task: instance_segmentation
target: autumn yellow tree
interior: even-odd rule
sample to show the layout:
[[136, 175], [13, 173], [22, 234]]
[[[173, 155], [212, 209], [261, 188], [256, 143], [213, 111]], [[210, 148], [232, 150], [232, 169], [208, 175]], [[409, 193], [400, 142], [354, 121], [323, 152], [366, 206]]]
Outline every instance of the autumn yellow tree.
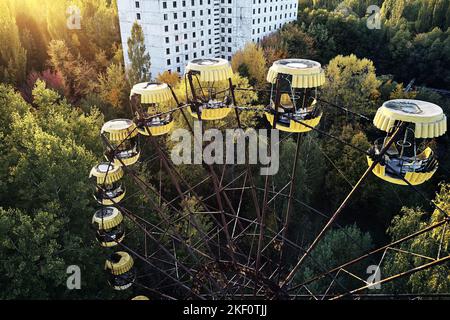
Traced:
[[99, 93], [102, 100], [109, 103], [115, 108], [119, 108], [124, 100], [126, 99], [126, 88], [128, 87], [128, 83], [125, 76], [125, 71], [122, 65], [112, 64], [107, 68], [106, 73], [99, 76]]
[[10, 83], [19, 83], [25, 79], [26, 61], [26, 51], [23, 47], [20, 40], [18, 27], [17, 27], [15, 19], [8, 3], [1, 1], [0, 4], [0, 81]]
[[373, 62], [368, 59], [359, 59], [354, 54], [347, 56], [340, 55], [331, 60], [326, 70], [327, 80], [323, 88], [323, 94], [324, 98], [339, 105], [347, 106], [356, 111], [364, 112], [371, 111], [375, 107], [375, 103], [380, 94], [379, 89], [381, 83], [377, 78], [376, 71]]
[[261, 87], [266, 83], [267, 65], [266, 58], [265, 60], [264, 52], [262, 48], [253, 43], [249, 43], [243, 49], [238, 51], [233, 57], [231, 64], [234, 72], [238, 72], [241, 76], [248, 78], [251, 85]]
[[157, 82], [161, 83], [165, 83], [171, 85], [169, 86], [175, 87], [180, 81], [180, 74], [176, 72], [163, 71], [165, 72], [158, 74], [157, 79], [156, 77]]
[[417, 91], [411, 91], [405, 92], [405, 89], [403, 84], [397, 84], [395, 87], [395, 88], [391, 93], [389, 98], [392, 100], [393, 99], [415, 99], [417, 95]]
[[263, 38], [261, 42], [261, 45], [263, 49], [266, 61], [268, 66], [272, 65], [274, 61], [287, 58], [288, 54], [287, 49], [283, 46], [281, 42], [281, 38], [279, 33], [275, 33], [270, 35]]
[[96, 83], [97, 73], [93, 64], [86, 61], [80, 56], [74, 56], [69, 49], [64, 41], [60, 40], [58, 41], [54, 40], [49, 43], [48, 53], [50, 58], [49, 61], [50, 66], [62, 76], [69, 92], [69, 96], [75, 100], [96, 90], [97, 82]]

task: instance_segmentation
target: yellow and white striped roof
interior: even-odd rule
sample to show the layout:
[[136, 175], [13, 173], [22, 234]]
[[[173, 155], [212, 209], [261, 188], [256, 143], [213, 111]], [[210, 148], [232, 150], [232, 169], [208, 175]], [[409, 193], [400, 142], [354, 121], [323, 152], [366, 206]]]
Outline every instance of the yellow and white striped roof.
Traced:
[[98, 225], [98, 229], [101, 230], [107, 230], [116, 227], [121, 224], [123, 220], [123, 216], [122, 214], [117, 208], [113, 207], [103, 207], [103, 208], [97, 211], [94, 215], [92, 219], [92, 223]]
[[433, 138], [441, 136], [445, 134], [447, 130], [447, 119], [441, 107], [432, 103], [418, 100], [406, 99], [397, 99], [385, 102], [378, 110], [374, 119], [374, 125], [381, 130], [387, 132], [391, 132], [393, 129], [396, 122], [400, 121], [415, 124], [415, 138]]
[[108, 139], [113, 142], [122, 142], [123, 140], [130, 139], [138, 135], [138, 132], [135, 124], [132, 120], [126, 119], [117, 119], [106, 122], [103, 126], [101, 132], [102, 134], [107, 133], [109, 134]]
[[289, 75], [292, 76], [292, 88], [314, 88], [322, 86], [325, 82], [325, 73], [321, 66], [321, 64], [315, 61], [304, 59], [282, 59], [274, 62], [272, 66], [268, 71], [267, 80], [270, 83], [275, 84], [279, 74]]
[[189, 62], [186, 68], [185, 72], [186, 74], [191, 71], [198, 73], [199, 81], [202, 82], [212, 82], [225, 81], [233, 76], [233, 72], [230, 64], [228, 60], [216, 58], [202, 58], [200, 59], [195, 59]]
[[168, 85], [164, 83], [161, 84], [157, 83], [153, 83], [145, 82], [143, 83], [139, 83], [133, 86], [131, 92], [130, 97], [136, 94], [141, 95], [141, 103], [146, 104], [153, 104], [163, 103], [172, 100], [172, 94], [170, 89]]
[[[105, 270], [109, 270], [113, 275], [120, 275], [130, 271], [134, 264], [134, 262], [132, 258], [128, 253], [124, 252], [115, 252], [111, 257], [111, 258], [106, 261], [105, 266]], [[115, 261], [110, 261], [114, 259], [119, 259]]]
[[104, 162], [106, 163], [101, 163], [94, 167], [92, 169], [90, 173], [90, 177], [97, 177], [97, 185], [110, 184], [119, 181], [123, 177], [124, 173], [122, 167], [118, 166], [113, 163], [108, 163]]

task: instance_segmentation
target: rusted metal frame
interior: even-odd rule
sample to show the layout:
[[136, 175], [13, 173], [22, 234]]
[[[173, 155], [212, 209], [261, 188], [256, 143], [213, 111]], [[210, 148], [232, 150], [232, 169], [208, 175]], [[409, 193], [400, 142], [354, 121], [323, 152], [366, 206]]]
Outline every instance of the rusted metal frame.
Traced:
[[306, 258], [316, 246], [323, 237], [325, 233], [331, 226], [336, 219], [344, 209], [345, 209], [352, 197], [378, 164], [381, 160], [382, 156], [386, 153], [397, 137], [405, 126], [405, 123], [401, 123], [397, 126], [396, 130], [386, 145], [381, 151], [379, 155], [372, 164], [361, 177], [355, 186], [347, 196], [318, 235], [291, 271], [280, 284], [280, 287], [284, 288], [293, 277]]

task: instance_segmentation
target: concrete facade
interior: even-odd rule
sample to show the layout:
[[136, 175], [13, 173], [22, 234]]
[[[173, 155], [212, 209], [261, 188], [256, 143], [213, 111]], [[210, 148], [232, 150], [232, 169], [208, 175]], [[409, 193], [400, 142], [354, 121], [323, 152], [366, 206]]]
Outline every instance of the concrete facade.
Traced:
[[143, 27], [146, 47], [151, 57], [152, 69], [152, 77], [167, 70], [180, 73], [184, 72], [184, 66], [192, 59], [203, 57], [216, 57], [230, 59], [234, 53], [245, 46], [249, 41], [258, 42], [264, 37], [277, 30], [287, 23], [297, 20], [297, 0], [118, 0], [118, 8], [125, 63], [128, 64], [127, 41], [131, 34], [132, 25], [136, 21]]

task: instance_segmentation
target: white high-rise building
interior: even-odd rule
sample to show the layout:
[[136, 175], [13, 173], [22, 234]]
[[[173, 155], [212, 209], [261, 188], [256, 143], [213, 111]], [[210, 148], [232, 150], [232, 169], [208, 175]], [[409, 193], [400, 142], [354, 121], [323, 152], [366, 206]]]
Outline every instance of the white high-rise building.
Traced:
[[245, 46], [249, 41], [258, 42], [265, 36], [277, 30], [287, 23], [297, 19], [297, 0], [118, 0], [118, 7], [122, 41], [124, 49], [125, 64], [128, 64], [127, 41], [131, 34], [132, 25], [136, 21], [142, 26], [145, 37], [146, 47], [151, 56], [152, 72], [153, 77], [167, 70], [182, 73], [187, 62], [193, 59], [203, 57], [216, 57], [230, 59], [234, 53]]

